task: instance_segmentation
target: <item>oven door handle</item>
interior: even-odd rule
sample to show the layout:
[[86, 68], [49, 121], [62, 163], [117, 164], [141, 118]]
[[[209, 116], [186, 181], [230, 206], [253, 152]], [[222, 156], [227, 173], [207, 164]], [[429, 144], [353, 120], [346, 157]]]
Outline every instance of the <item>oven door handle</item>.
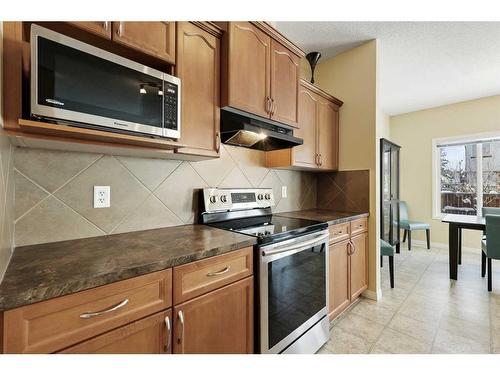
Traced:
[[276, 248], [271, 250], [263, 250], [262, 253], [263, 256], [267, 256], [274, 255], [280, 253], [296, 250], [309, 247], [314, 244], [321, 244], [326, 239], [329, 237], [329, 233], [327, 233], [321, 236], [317, 237], [316, 237], [308, 241], [302, 242], [299, 243], [294, 245], [283, 247]]

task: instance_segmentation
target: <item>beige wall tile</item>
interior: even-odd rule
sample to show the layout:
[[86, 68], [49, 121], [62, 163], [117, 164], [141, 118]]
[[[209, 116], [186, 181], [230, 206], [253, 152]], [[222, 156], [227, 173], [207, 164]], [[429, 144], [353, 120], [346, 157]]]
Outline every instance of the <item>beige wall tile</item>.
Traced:
[[219, 187], [222, 182], [235, 167], [235, 163], [224, 146], [222, 146], [220, 150], [220, 158], [216, 159], [199, 162], [194, 162], [190, 163], [194, 170], [198, 173], [201, 178], [205, 180], [209, 187]]
[[49, 196], [25, 216], [20, 219], [15, 225], [15, 238], [16, 246], [20, 246], [37, 243], [44, 243], [71, 239], [97, 236], [105, 234], [104, 232], [75, 212], [66, 205], [52, 196]]
[[250, 182], [245, 176], [241, 170], [236, 166], [231, 170], [231, 171], [224, 179], [220, 184], [219, 187], [224, 188], [252, 188], [252, 184]]
[[[145, 200], [148, 195], [148, 190], [122, 165], [112, 156], [104, 156], [90, 167], [67, 184], [61, 189], [56, 192], [55, 196], [105, 232], [108, 233], [122, 221], [126, 215], [139, 206]], [[94, 209], [93, 205], [93, 186], [102, 185], [111, 186], [111, 206], [107, 208]]]
[[275, 208], [277, 207], [281, 199], [281, 188], [282, 184], [277, 175], [276, 176], [276, 171], [272, 170], [270, 170], [266, 176], [264, 178], [261, 183], [259, 187], [262, 188], [272, 188], [275, 202]]
[[16, 170], [14, 175], [15, 187], [15, 218], [17, 219], [38, 203], [48, 195], [48, 193], [30, 181]]
[[181, 161], [175, 160], [154, 159], [134, 157], [119, 156], [117, 159], [138, 179], [149, 189], [152, 190], [156, 189], [162, 181], [168, 177], [181, 163]]
[[265, 153], [260, 151], [241, 147], [230, 146], [226, 146], [229, 153], [235, 161], [240, 169], [252, 184], [253, 187], [258, 187], [270, 169], [265, 167]]
[[64, 151], [53, 151], [36, 149], [20, 148], [16, 148], [14, 160], [15, 167], [22, 173], [51, 193], [62, 186], [70, 179], [87, 167], [101, 156], [97, 154], [68, 152]]
[[0, 282], [2, 279], [10, 259], [14, 245], [14, 185], [13, 152], [13, 148], [8, 140], [5, 136], [0, 135]]

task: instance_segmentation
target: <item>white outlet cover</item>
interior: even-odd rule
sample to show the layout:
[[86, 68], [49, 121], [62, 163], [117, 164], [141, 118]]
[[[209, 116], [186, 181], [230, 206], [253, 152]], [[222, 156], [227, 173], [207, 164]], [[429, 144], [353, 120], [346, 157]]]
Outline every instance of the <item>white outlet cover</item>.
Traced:
[[286, 198], [287, 196], [287, 186], [282, 186], [281, 191], [282, 198]]
[[94, 208], [106, 208], [110, 207], [110, 186], [94, 186]]

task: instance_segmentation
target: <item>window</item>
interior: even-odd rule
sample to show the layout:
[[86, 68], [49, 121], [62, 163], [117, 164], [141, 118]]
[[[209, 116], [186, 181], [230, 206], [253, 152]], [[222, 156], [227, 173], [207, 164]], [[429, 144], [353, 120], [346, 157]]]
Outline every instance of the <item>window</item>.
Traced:
[[433, 140], [434, 169], [433, 190], [434, 188], [433, 210], [434, 218], [439, 218], [448, 213], [467, 215], [480, 215], [482, 207], [500, 207], [500, 135], [489, 135], [480, 136], [457, 139], [458, 138]]

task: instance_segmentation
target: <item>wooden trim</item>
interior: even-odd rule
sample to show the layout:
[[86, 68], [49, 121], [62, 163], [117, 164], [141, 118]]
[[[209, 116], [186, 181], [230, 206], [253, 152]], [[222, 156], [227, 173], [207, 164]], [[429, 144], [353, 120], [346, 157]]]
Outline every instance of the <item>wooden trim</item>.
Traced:
[[168, 150], [178, 149], [185, 146], [177, 142], [165, 139], [150, 138], [119, 133], [83, 128], [74, 127], [65, 125], [47, 123], [22, 119], [18, 119], [19, 126], [22, 131], [28, 133], [41, 134], [56, 137], [75, 138], [79, 140], [84, 140], [106, 142], [139, 146], [143, 147], [158, 148]]
[[195, 25], [206, 32], [218, 38], [221, 38], [224, 32], [225, 31], [216, 24], [216, 23], [209, 21], [202, 22], [198, 21], [189, 21], [194, 25]]
[[300, 78], [300, 85], [310, 90], [336, 105], [336, 106], [340, 107], [343, 105], [343, 101], [337, 98], [321, 89], [302, 78]]
[[259, 29], [284, 46], [299, 57], [305, 57], [305, 52], [276, 29], [265, 22], [259, 21], [260, 22], [250, 21], [250, 23], [259, 28]]
[[19, 129], [18, 120], [22, 115], [22, 76], [23, 78], [22, 61], [23, 52], [22, 43], [22, 22], [3, 22], [3, 75], [2, 92], [3, 96], [2, 101], [2, 113], [5, 129]]

